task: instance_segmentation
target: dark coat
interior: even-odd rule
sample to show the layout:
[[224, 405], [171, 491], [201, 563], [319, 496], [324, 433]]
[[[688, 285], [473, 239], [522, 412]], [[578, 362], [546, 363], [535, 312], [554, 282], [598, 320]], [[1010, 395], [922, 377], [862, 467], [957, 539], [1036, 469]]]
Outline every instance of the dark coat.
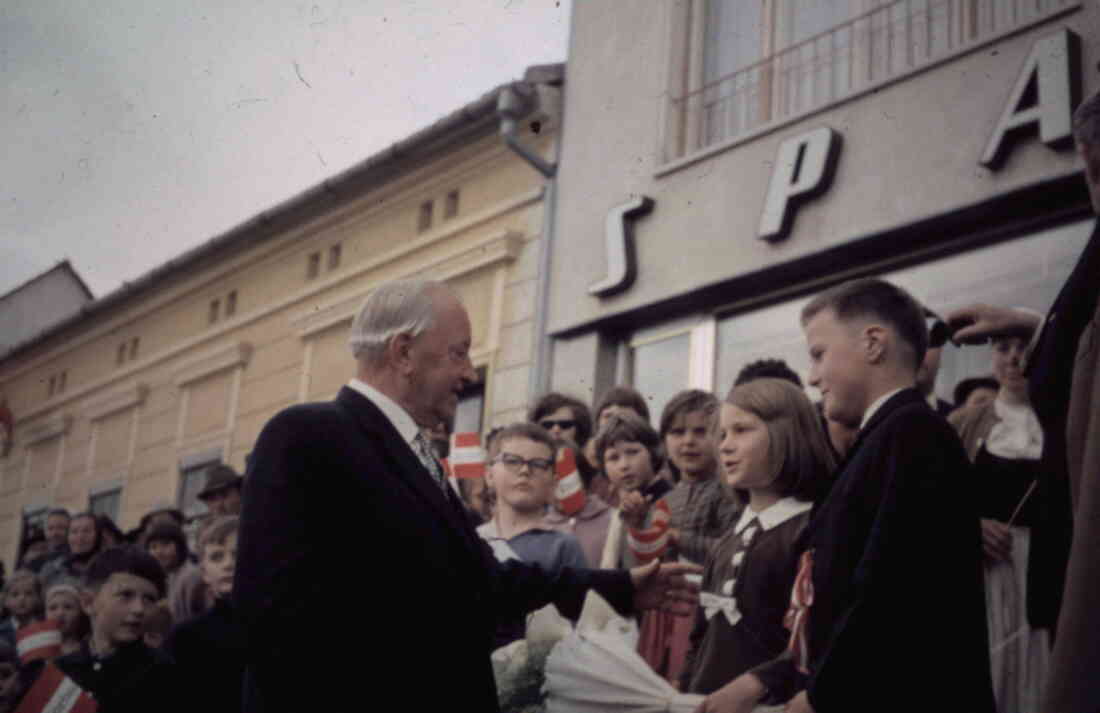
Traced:
[[[250, 712], [276, 710], [360, 710], [397, 696], [409, 710], [495, 711], [497, 699], [489, 655], [497, 622], [553, 602], [568, 616], [577, 616], [588, 586], [595, 586], [615, 607], [628, 612], [633, 592], [628, 573], [565, 569], [551, 576], [524, 562], [498, 563], [474, 530], [451, 489], [441, 490], [385, 415], [362, 394], [344, 387], [334, 401], [290, 407], [273, 417], [262, 431], [252, 454], [245, 484], [234, 601], [245, 632], [248, 655], [243, 709]], [[350, 576], [348, 562], [358, 563]]]
[[1028, 614], [1033, 627], [1058, 625], [1042, 709], [1050, 713], [1069, 713], [1096, 709], [1100, 703], [1100, 678], [1096, 674], [1100, 652], [1100, 622], [1095, 603], [1100, 586], [1100, 570], [1096, 555], [1100, 534], [1100, 380], [1100, 245], [1100, 221], [1053, 305], [1027, 368], [1031, 399], [1044, 431], [1044, 446], [1039, 480], [1040, 518], [1033, 528], [1028, 567]]
[[144, 713], [151, 710], [171, 712], [185, 711], [178, 696], [184, 684], [170, 658], [163, 653], [138, 641], [119, 649], [109, 657], [99, 660], [92, 656], [86, 642], [78, 651], [57, 658], [54, 664], [76, 683], [95, 697], [99, 713]]
[[211, 713], [239, 713], [241, 709], [241, 697], [245, 666], [245, 653], [244, 636], [230, 600], [226, 598], [217, 601], [214, 607], [192, 619], [179, 624], [172, 630], [165, 647], [175, 661], [182, 679], [190, 683], [180, 694], [187, 699], [189, 710]]
[[826, 499], [814, 511], [806, 538], [814, 552], [813, 583], [814, 597], [809, 616], [810, 675], [807, 687], [810, 702], [819, 713], [853, 710], [927, 711], [944, 710], [991, 713], [996, 710], [991, 684], [979, 526], [968, 461], [958, 437], [944, 419], [935, 413], [916, 389], [906, 389], [887, 400], [861, 430]]

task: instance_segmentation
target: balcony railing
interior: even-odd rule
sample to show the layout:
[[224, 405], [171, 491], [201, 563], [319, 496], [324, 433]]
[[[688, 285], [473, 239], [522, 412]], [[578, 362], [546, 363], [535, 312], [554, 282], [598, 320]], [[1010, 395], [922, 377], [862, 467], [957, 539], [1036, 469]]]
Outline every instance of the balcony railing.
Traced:
[[1080, 4], [1080, 0], [887, 0], [874, 8], [828, 30], [801, 41], [755, 63], [715, 79], [672, 100], [672, 119], [680, 124], [674, 128], [666, 157], [670, 161], [732, 140], [760, 128], [825, 107], [868, 88], [912, 72], [948, 56], [1039, 21]]

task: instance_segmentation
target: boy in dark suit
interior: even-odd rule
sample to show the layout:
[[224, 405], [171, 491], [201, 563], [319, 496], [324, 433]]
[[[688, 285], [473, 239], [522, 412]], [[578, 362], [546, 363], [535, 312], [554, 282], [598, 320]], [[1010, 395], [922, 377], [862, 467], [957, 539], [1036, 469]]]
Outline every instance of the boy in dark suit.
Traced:
[[145, 619], [164, 595], [165, 576], [158, 562], [150, 555], [136, 547], [124, 546], [106, 550], [93, 559], [86, 574], [85, 588], [81, 595], [82, 604], [91, 621], [92, 634], [79, 651], [57, 658], [55, 664], [62, 672], [95, 697], [100, 713], [116, 713], [177, 710], [176, 697], [182, 687], [174, 664], [161, 652], [147, 646], [143, 640]]
[[[866, 279], [845, 283], [816, 297], [803, 309], [802, 320], [812, 362], [810, 383], [821, 391], [825, 416], [859, 432], [837, 474], [829, 495], [814, 510], [807, 532], [808, 549], [812, 550], [812, 599], [804, 632], [793, 639], [807, 642], [803, 654], [741, 677], [727, 687], [742, 700], [776, 702], [789, 699], [788, 712], [870, 710], [911, 711], [949, 710], [993, 713], [995, 706], [990, 679], [978, 517], [963, 449], [951, 427], [932, 410], [914, 382], [929, 341], [920, 306], [904, 291], [882, 280]], [[786, 665], [789, 674], [796, 664], [804, 675], [776, 675]], [[791, 697], [800, 683], [804, 690]]]

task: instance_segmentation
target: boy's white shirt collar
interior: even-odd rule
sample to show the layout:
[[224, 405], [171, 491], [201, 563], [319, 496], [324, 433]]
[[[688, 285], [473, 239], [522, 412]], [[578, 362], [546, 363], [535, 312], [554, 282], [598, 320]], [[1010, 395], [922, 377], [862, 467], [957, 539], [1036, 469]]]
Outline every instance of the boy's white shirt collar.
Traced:
[[763, 530], [768, 530], [798, 515], [811, 509], [813, 503], [796, 499], [792, 496], [786, 496], [760, 512], [753, 511], [750, 507], [746, 506], [739, 521], [735, 528], [735, 533], [740, 534], [754, 518], [758, 520]]
[[410, 444], [420, 431], [415, 422], [405, 409], [392, 399], [365, 382], [357, 378], [353, 378], [347, 386], [369, 399], [387, 418], [406, 442]]
[[860, 431], [866, 426], [869, 421], [885, 402], [898, 393], [904, 390], [904, 388], [897, 388], [881, 396], [870, 405], [865, 412], [859, 428]]

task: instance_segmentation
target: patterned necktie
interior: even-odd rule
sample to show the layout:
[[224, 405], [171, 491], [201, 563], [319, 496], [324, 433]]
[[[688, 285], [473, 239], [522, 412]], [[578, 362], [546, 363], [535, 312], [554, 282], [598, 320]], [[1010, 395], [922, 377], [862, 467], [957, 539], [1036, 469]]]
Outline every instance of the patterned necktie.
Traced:
[[442, 488], [446, 488], [446, 482], [444, 478], [442, 468], [423, 432], [418, 432], [412, 442], [414, 452], [422, 464], [432, 477], [436, 483]]

